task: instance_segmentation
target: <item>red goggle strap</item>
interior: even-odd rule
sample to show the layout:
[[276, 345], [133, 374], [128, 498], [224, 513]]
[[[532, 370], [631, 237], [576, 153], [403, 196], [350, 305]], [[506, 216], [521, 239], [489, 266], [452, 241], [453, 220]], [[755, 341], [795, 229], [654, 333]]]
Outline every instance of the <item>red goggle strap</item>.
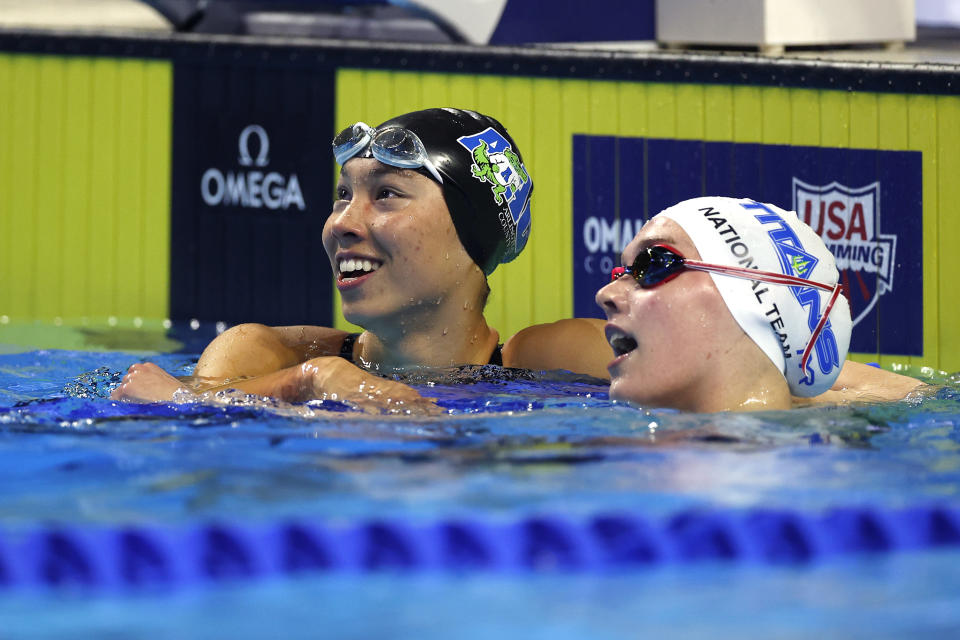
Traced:
[[809, 374], [807, 367], [808, 361], [817, 340], [828, 320], [830, 312], [841, 293], [841, 287], [839, 283], [833, 288], [830, 298], [822, 315], [810, 338], [802, 356], [801, 363], [801, 370], [805, 376]]
[[831, 295], [825, 309], [806, 346], [801, 359], [801, 370], [805, 376], [810, 373], [807, 367], [808, 362], [817, 340], [828, 320], [829, 315], [836, 301], [841, 293], [841, 284], [829, 285], [805, 279], [790, 275], [731, 266], [717, 265], [691, 260], [685, 260], [685, 264], [690, 268], [719, 273], [730, 276], [791, 286], [813, 287], [825, 291], [830, 291]]
[[779, 273], [739, 267], [706, 263], [689, 259], [684, 259], [684, 263], [688, 268], [715, 273], [745, 279], [767, 282], [789, 286], [795, 286], [812, 287], [829, 292], [834, 290], [835, 286], [821, 283], [790, 275]]

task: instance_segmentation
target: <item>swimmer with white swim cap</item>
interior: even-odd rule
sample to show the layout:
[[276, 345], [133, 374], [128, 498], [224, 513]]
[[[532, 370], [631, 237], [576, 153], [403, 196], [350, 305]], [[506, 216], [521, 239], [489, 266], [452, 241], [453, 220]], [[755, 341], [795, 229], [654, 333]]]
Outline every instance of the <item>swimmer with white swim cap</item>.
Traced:
[[615, 353], [608, 367], [611, 377], [611, 397], [650, 406], [665, 406], [696, 411], [709, 411], [790, 408], [791, 396], [812, 397], [832, 388], [846, 357], [852, 324], [847, 300], [841, 295], [834, 258], [820, 238], [792, 212], [746, 199], [707, 197], [688, 200], [666, 209], [650, 220], [624, 250], [623, 266], [614, 270], [613, 281], [598, 292], [596, 299], [607, 315], [606, 336]]

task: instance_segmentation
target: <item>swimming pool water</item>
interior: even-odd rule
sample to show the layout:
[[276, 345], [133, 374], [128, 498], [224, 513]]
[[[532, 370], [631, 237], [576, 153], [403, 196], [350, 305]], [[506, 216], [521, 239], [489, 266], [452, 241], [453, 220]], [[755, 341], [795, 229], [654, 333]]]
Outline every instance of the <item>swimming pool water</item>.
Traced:
[[[693, 513], [738, 514], [780, 510], [808, 519], [851, 508], [884, 514], [917, 507], [953, 510], [960, 506], [960, 387], [951, 378], [935, 396], [914, 401], [748, 414], [696, 415], [636, 408], [609, 401], [604, 387], [569, 374], [522, 375], [506, 381], [487, 368], [415, 378], [423, 394], [435, 397], [450, 413], [436, 418], [376, 418], [330, 406], [335, 412], [304, 418], [302, 408], [235, 401], [224, 405], [124, 405], [106, 399], [109, 388], [138, 354], [39, 351], [0, 357], [0, 527], [14, 534], [52, 527], [99, 531], [132, 526], [184, 530], [214, 522], [253, 527], [294, 519], [341, 526], [385, 520], [422, 528], [434, 522], [469, 520], [501, 526], [538, 516], [576, 524], [604, 514], [624, 514], [655, 524]], [[450, 625], [460, 625], [458, 636], [633, 637], [642, 614], [650, 630], [672, 637], [701, 635], [708, 630], [743, 637], [805, 637], [810, 635], [902, 637], [905, 632], [936, 636], [959, 629], [960, 576], [957, 552], [949, 548], [909, 552], [838, 555], [795, 566], [719, 561], [662, 563], [639, 569], [560, 571], [417, 572], [413, 575], [337, 573], [176, 588], [152, 594], [8, 590], [0, 596], [0, 627], [24, 636], [60, 637], [64, 628], [94, 637], [121, 631], [135, 637], [269, 635], [270, 630], [312, 638], [310, 621], [321, 621], [332, 637], [449, 637]], [[175, 372], [190, 372], [193, 357], [158, 353], [148, 358]], [[259, 622], [252, 608], [280, 623]], [[176, 609], [183, 623], [163, 612]]]

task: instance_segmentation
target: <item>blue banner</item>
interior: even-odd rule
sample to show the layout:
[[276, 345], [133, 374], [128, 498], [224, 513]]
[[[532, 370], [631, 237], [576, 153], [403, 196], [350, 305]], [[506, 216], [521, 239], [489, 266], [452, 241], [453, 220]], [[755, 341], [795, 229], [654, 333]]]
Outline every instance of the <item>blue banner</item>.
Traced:
[[574, 310], [577, 317], [604, 317], [594, 302], [595, 291], [609, 280], [610, 269], [620, 264], [620, 252], [650, 216], [681, 200], [701, 196], [748, 197], [794, 211], [822, 237], [835, 256], [854, 319], [851, 352], [921, 356], [923, 344], [923, 316], [922, 173], [920, 152], [832, 148], [663, 139], [576, 135], [573, 140]]

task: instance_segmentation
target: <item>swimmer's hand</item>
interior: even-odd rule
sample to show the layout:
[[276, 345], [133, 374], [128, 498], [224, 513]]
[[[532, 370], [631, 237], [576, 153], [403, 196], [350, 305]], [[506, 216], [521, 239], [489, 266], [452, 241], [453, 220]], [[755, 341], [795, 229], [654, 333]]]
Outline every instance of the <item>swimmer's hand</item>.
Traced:
[[367, 413], [423, 416], [440, 414], [444, 411], [430, 399], [422, 397], [416, 390], [402, 383], [379, 377], [354, 365], [339, 357], [318, 357], [299, 365], [258, 377], [211, 386], [205, 385], [203, 389], [195, 392], [189, 389], [179, 380], [152, 363], [139, 363], [131, 366], [121, 383], [111, 394], [111, 399], [129, 402], [193, 402], [213, 398], [218, 391], [233, 389], [244, 393], [270, 397], [287, 402], [303, 402], [316, 399], [343, 402]]
[[347, 403], [367, 413], [384, 413], [400, 415], [438, 415], [444, 411], [430, 399], [425, 398], [412, 388], [402, 383], [379, 377], [354, 365], [339, 357], [317, 357], [300, 365], [301, 379], [306, 384], [309, 397], [304, 399], [328, 399]]
[[174, 394], [181, 390], [189, 393], [180, 381], [153, 363], [136, 363], [129, 368], [120, 385], [111, 392], [111, 399], [128, 402], [169, 402], [174, 398]]

